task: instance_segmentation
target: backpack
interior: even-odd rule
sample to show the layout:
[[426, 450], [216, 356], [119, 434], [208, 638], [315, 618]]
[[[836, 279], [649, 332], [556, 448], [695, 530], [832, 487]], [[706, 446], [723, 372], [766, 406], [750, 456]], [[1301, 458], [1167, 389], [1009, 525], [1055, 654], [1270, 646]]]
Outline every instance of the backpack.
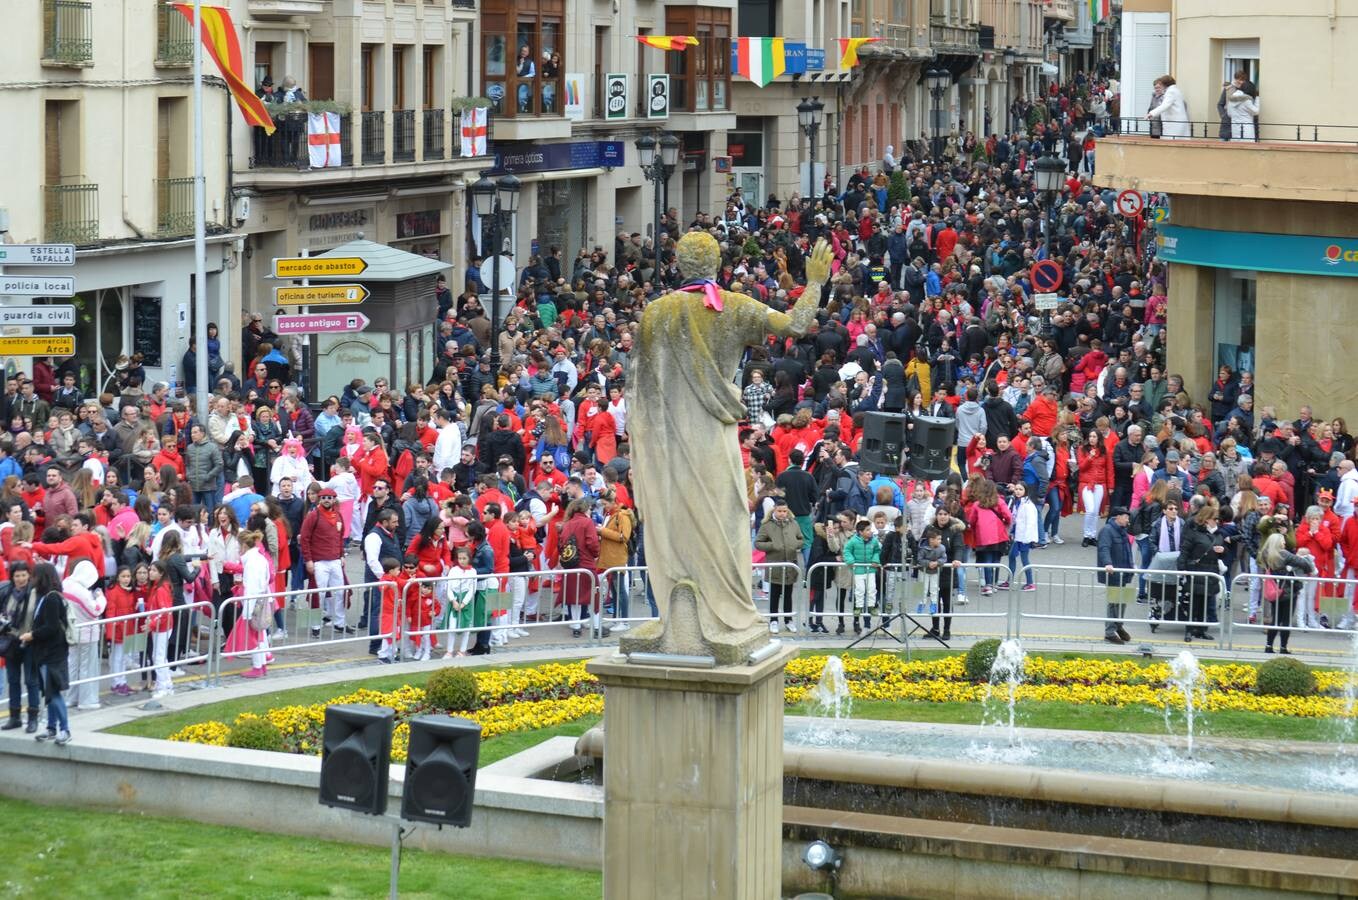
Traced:
[[559, 551], [559, 563], [562, 568], [575, 568], [579, 566], [580, 560], [580, 554], [578, 545], [575, 536], [569, 536], [560, 544]]

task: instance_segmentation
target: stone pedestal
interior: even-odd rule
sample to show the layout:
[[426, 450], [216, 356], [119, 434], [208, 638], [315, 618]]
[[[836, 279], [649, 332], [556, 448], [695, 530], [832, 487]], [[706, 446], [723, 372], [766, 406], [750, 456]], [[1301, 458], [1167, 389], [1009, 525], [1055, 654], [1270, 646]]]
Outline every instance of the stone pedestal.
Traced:
[[606, 689], [605, 735], [604, 897], [608, 900], [644, 898], [721, 898], [725, 900], [769, 900], [780, 896], [783, 765], [784, 666], [798, 651], [786, 646], [758, 664], [702, 669], [629, 664], [621, 657], [599, 658], [586, 665]]

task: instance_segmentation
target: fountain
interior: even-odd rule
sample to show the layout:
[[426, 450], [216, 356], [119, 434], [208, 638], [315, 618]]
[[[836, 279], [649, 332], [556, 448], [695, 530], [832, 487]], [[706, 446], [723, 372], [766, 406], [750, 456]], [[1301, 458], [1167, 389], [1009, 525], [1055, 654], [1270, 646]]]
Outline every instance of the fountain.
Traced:
[[989, 684], [993, 689], [1002, 679], [1007, 686], [1008, 741], [1010, 747], [1017, 745], [1016, 716], [1016, 695], [1018, 686], [1022, 683], [1024, 675], [1024, 655], [1020, 641], [1016, 639], [1007, 639], [999, 645], [990, 673]]
[[1344, 699], [1344, 716], [1340, 718], [1334, 765], [1328, 769], [1317, 772], [1317, 786], [1358, 792], [1358, 762], [1353, 753], [1353, 746], [1358, 728], [1358, 720], [1354, 717], [1358, 709], [1358, 631], [1352, 637], [1349, 655], [1344, 668], [1345, 676], [1343, 693]]
[[[1194, 748], [1195, 712], [1198, 705], [1196, 691], [1204, 677], [1196, 657], [1189, 650], [1182, 650], [1170, 664], [1170, 677], [1168, 683], [1171, 689], [1177, 690], [1183, 698], [1186, 729], [1186, 757], [1193, 760]], [[1170, 705], [1166, 701], [1165, 710], [1167, 729], [1169, 729], [1170, 713]]]
[[840, 747], [857, 745], [857, 735], [843, 726], [852, 714], [852, 698], [842, 658], [837, 656], [830, 656], [826, 658], [818, 684], [807, 694], [807, 702], [812, 721], [807, 732], [807, 742], [816, 746]]

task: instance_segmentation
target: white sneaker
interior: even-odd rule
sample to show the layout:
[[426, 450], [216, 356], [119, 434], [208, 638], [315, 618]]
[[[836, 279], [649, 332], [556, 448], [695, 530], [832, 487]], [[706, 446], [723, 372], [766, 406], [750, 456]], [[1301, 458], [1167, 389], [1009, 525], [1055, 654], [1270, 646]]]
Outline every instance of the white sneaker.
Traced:
[[172, 677], [185, 677], [187, 673], [183, 669], [178, 667], [174, 667], [169, 670], [169, 675]]
[[954, 603], [958, 605], [967, 605], [969, 602], [968, 598], [963, 594], [958, 594], [954, 599]]
[[769, 630], [771, 634], [776, 634], [780, 633], [780, 623], [776, 620], [770, 622], [769, 626]]
[[152, 697], [154, 699], [161, 699], [166, 697], [173, 696], [174, 691], [173, 688], [166, 688], [162, 689], [157, 689], [153, 692]]
[[271, 639], [278, 641], [284, 641], [288, 639], [288, 633], [283, 629], [275, 629]]
[[518, 628], [513, 630], [512, 635], [518, 638], [525, 638], [531, 636], [531, 632], [525, 629]]
[[630, 627], [628, 623], [624, 622], [616, 622], [610, 626], [611, 631], [617, 633], [615, 632], [627, 631]]
[[786, 631], [791, 634], [795, 634], [798, 633], [798, 629], [795, 623], [790, 622], [786, 626]]
[[80, 708], [87, 711], [96, 710], [100, 709], [103, 705], [99, 703], [90, 704], [81, 706]]
[[1062, 545], [1066, 543], [1063, 538], [1059, 536], [1055, 536], [1051, 539], [1051, 543], [1058, 545]]

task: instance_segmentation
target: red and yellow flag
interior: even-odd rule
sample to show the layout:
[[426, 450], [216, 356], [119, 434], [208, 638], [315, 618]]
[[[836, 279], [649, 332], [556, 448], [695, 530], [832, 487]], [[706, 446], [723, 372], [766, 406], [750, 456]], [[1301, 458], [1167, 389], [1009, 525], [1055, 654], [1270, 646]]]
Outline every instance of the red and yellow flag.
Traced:
[[[227, 10], [220, 7], [201, 6], [201, 38], [204, 46], [215, 62], [248, 124], [261, 127], [270, 135], [275, 131], [274, 123], [264, 103], [245, 82], [243, 59], [234, 24]], [[194, 16], [193, 4], [176, 2], [175, 8], [186, 17], [192, 27]]]
[[883, 40], [879, 37], [842, 38], [838, 39], [841, 54], [840, 63], [840, 68], [854, 68], [858, 63], [858, 48], [862, 45]]
[[641, 43], [654, 48], [666, 51], [681, 51], [690, 46], [696, 46], [700, 43], [695, 36], [637, 35], [637, 40]]

